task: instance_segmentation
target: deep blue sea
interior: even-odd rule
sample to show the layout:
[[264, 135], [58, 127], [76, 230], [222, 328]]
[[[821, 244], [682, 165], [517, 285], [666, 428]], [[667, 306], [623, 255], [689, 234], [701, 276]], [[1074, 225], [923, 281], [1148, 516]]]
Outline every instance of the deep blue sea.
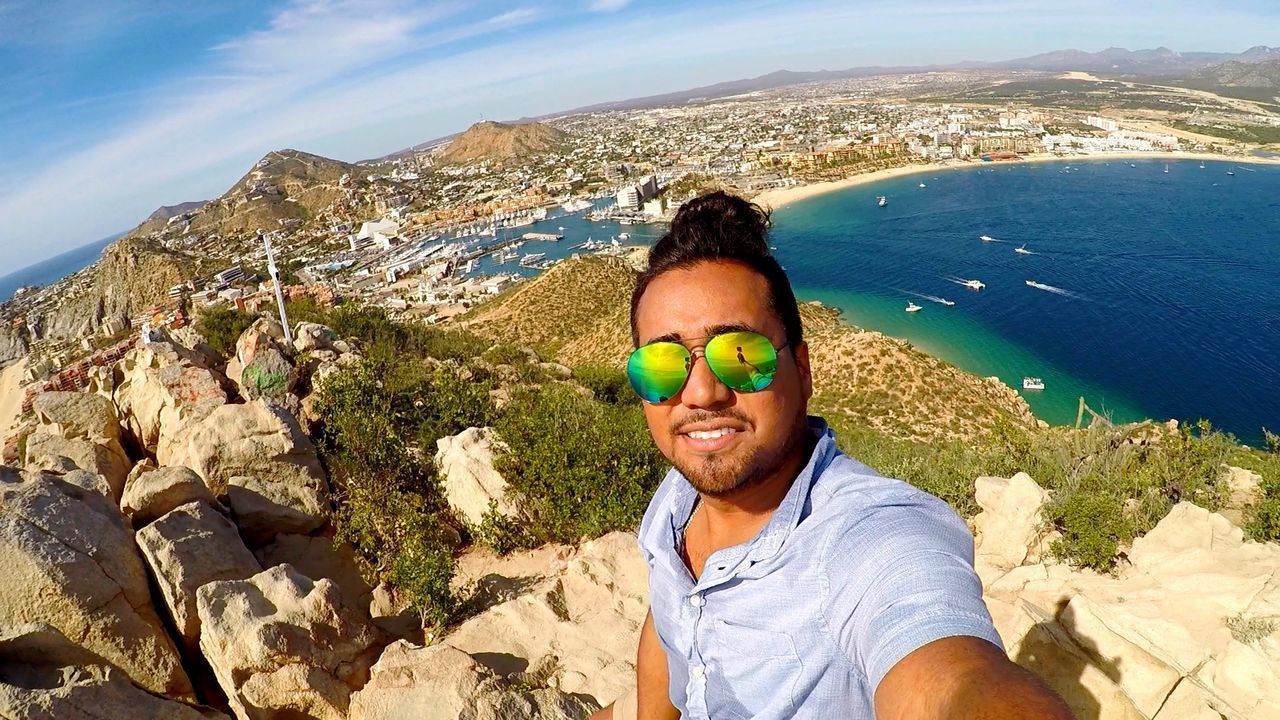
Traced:
[[[909, 340], [927, 352], [980, 375], [995, 375], [1024, 394], [1037, 415], [1055, 424], [1074, 422], [1078, 396], [1122, 422], [1143, 418], [1208, 419], [1250, 444], [1260, 445], [1262, 426], [1280, 432], [1280, 166], [1188, 161], [1094, 161], [996, 165], [918, 174], [847, 189], [797, 202], [775, 212], [774, 243], [799, 295], [842, 308], [851, 323]], [[1022, 391], [1023, 376], [1042, 377], [1045, 391]], [[955, 283], [954, 279], [980, 279], [987, 288], [975, 292]], [[917, 313], [904, 312], [908, 301], [924, 307]], [[889, 198], [886, 208], [875, 205], [878, 194]]]
[[62, 254], [16, 271], [11, 272], [6, 263], [0, 263], [0, 272], [6, 273], [0, 277], [0, 302], [4, 302], [12, 298], [14, 293], [18, 288], [31, 285], [47, 285], [81, 270], [96, 261], [106, 246], [123, 234], [117, 234], [106, 238], [90, 243]]

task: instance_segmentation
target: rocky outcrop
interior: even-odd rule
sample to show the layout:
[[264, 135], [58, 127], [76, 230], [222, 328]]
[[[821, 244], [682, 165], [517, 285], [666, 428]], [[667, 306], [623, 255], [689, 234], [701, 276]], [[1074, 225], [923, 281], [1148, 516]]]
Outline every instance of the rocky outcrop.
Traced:
[[362, 614], [346, 605], [335, 582], [323, 579], [314, 582], [287, 565], [279, 565], [245, 580], [207, 583], [198, 590], [198, 609], [201, 626], [200, 646], [239, 720], [265, 720], [288, 717], [342, 720], [346, 717], [351, 693], [363, 687], [383, 645], [382, 635]]
[[[1280, 716], [1280, 644], [1276, 619], [1280, 613], [1280, 545], [1245, 541], [1241, 530], [1223, 517], [1186, 502], [1179, 504], [1150, 532], [1136, 540], [1114, 577], [1046, 562], [1009, 566], [1013, 543], [997, 539], [1001, 552], [978, 553], [977, 569], [984, 580], [986, 601], [1012, 659], [1039, 674], [1065, 698], [1079, 717], [1172, 720], [1203, 717], [1236, 720]], [[1011, 538], [1036, 539], [1040, 532], [1038, 514], [1025, 505], [1039, 494], [1023, 479], [987, 484], [983, 497], [984, 512], [1003, 516], [1001, 520], [981, 523], [980, 547], [987, 546], [995, 529]]]
[[373, 590], [362, 576], [354, 550], [348, 543], [337, 541], [333, 537], [292, 534], [279, 534], [270, 542], [256, 549], [254, 554], [264, 569], [287, 563], [302, 574], [314, 580], [325, 578], [337, 583], [345, 604], [362, 611], [368, 611]]
[[513, 517], [518, 514], [518, 508], [507, 496], [507, 483], [494, 467], [494, 459], [504, 449], [493, 428], [469, 428], [458, 434], [437, 440], [436, 463], [440, 469], [446, 498], [462, 520], [471, 525], [478, 525], [493, 502], [498, 513]]
[[197, 652], [201, 627], [197, 611], [197, 590], [207, 583], [225, 580], [243, 580], [261, 571], [259, 564], [243, 543], [234, 524], [207, 502], [196, 501], [183, 505], [169, 512], [137, 533], [137, 543], [161, 591], [174, 625], [188, 651]]
[[975, 499], [983, 510], [974, 517], [976, 564], [1007, 570], [1022, 565], [1030, 553], [1037, 555], [1049, 530], [1042, 519], [1041, 510], [1050, 496], [1025, 473], [1018, 473], [1011, 478], [985, 477], [977, 479], [975, 486]]
[[224, 405], [215, 409], [200, 421], [186, 424], [182, 437], [159, 447], [159, 464], [187, 466], [194, 470], [217, 495], [226, 495], [241, 530], [252, 543], [264, 542], [278, 532], [306, 533], [323, 525], [329, 514], [328, 487], [314, 447], [289, 411], [260, 400], [241, 405]]
[[553, 688], [535, 686], [546, 678], [531, 677], [532, 682], [516, 682], [500, 677], [465, 653], [448, 646], [416, 647], [404, 641], [399, 641], [387, 648], [373, 669], [369, 682], [352, 698], [350, 720], [395, 720], [412, 717], [416, 720], [454, 720], [458, 718], [471, 718], [475, 720], [504, 720], [508, 718], [521, 718], [531, 720], [580, 720], [599, 707], [588, 701]]
[[634, 535], [617, 532], [586, 543], [574, 554], [559, 563], [559, 567], [527, 592], [494, 607], [466, 622], [439, 642], [467, 652], [504, 677], [529, 668], [552, 666], [546, 682], [564, 692], [592, 696], [603, 706], [623, 694], [634, 684], [634, 659], [640, 630], [648, 608], [647, 569], [637, 549]]
[[0, 368], [5, 366], [23, 357], [28, 351], [26, 327], [21, 324], [15, 326], [9, 323], [0, 323]]
[[51, 474], [0, 467], [0, 568], [4, 569], [4, 582], [0, 584], [0, 626], [38, 622], [53, 626], [82, 647], [99, 655], [129, 675], [133, 681], [153, 692], [184, 698], [191, 695], [191, 685], [180, 664], [176, 650], [152, 607], [146, 572], [129, 530], [114, 503], [94, 488], [102, 481], [89, 473], [75, 470], [64, 478]]
[[276, 333], [282, 337], [279, 324], [264, 318], [257, 321], [237, 339], [235, 356], [227, 363], [227, 376], [239, 386], [240, 394], [246, 399], [269, 398], [279, 401], [294, 389], [298, 381], [298, 373]]
[[101, 475], [110, 488], [114, 500], [120, 497], [131, 463], [121, 441], [121, 430], [114, 407], [109, 400], [99, 395], [75, 392], [44, 392], [35, 396], [32, 407], [39, 425], [27, 440], [25, 466], [31, 469], [68, 470], [68, 459], [72, 466]]
[[25, 624], [0, 630], [0, 717], [10, 720], [112, 720], [131, 717], [158, 720], [225, 720], [226, 716], [211, 709], [192, 706], [155, 695], [132, 683], [124, 673], [103, 658], [72, 643], [57, 628], [44, 624]]
[[188, 468], [176, 466], [157, 468], [148, 462], [139, 463], [129, 474], [121, 501], [121, 511], [132, 523], [136, 529], [144, 526], [180, 506], [192, 502], [203, 502], [213, 505], [218, 504], [213, 495], [200, 477]]
[[334, 330], [324, 325], [306, 322], [299, 322], [296, 326], [293, 333], [294, 339], [294, 349], [299, 353], [333, 349], [336, 338], [336, 334]]
[[206, 366], [202, 357], [179, 345], [165, 342], [154, 342], [135, 347], [115, 366], [116, 385], [114, 397], [121, 421], [141, 448], [154, 455], [163, 447], [182, 437], [184, 425], [189, 422], [196, 422], [227, 403], [228, 398], [217, 375]]

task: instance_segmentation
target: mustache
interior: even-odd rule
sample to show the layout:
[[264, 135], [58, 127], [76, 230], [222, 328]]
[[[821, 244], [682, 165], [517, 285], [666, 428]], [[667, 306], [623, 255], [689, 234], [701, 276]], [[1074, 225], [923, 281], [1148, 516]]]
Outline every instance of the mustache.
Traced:
[[680, 434], [684, 428], [690, 425], [722, 419], [731, 419], [736, 420], [749, 427], [753, 425], [746, 415], [736, 408], [730, 408], [725, 410], [717, 412], [702, 410], [695, 410], [684, 416], [677, 421], [672, 423], [671, 428], [672, 434]]

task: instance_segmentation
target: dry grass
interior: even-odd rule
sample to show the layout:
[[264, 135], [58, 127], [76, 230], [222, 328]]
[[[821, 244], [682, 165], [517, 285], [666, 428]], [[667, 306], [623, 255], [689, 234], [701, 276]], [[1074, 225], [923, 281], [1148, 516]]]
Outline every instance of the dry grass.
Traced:
[[[907, 343], [873, 332], [862, 331], [844, 323], [837, 312], [814, 303], [801, 304], [815, 382], [811, 412], [909, 440], [969, 439], [983, 436], [1001, 422], [1031, 429], [1037, 424], [1025, 402], [1009, 387], [974, 376], [916, 350]], [[614, 258], [592, 257], [566, 262], [477, 308], [461, 321], [464, 327], [490, 339], [533, 348], [568, 365], [599, 364], [621, 368], [631, 347], [629, 331], [629, 298], [636, 274], [626, 262]]]

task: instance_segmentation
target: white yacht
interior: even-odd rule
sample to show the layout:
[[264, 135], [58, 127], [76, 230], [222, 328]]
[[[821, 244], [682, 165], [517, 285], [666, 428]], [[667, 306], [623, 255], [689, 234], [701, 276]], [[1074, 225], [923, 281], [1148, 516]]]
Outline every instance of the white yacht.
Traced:
[[911, 313], [917, 312], [922, 310], [922, 306], [917, 305], [914, 303], [909, 301], [905, 309], [906, 312]]
[[589, 201], [584, 199], [572, 199], [562, 204], [562, 208], [565, 212], [570, 214], [580, 212], [591, 208], [593, 204]]
[[877, 196], [877, 204], [879, 207], [883, 207], [887, 205], [887, 196]]
[[981, 290], [985, 288], [985, 284], [979, 280], [975, 279], [966, 280], [962, 283], [967, 287], [974, 290]]
[[1042, 379], [1037, 377], [1023, 377], [1022, 384], [1024, 390], [1045, 390], [1045, 385]]
[[957, 303], [954, 301], [946, 299], [940, 299], [939, 302], [946, 306], [953, 306]]
[[925, 188], [926, 186], [926, 184], [922, 182], [917, 186], [920, 188]]
[[981, 235], [979, 239], [984, 242], [990, 242], [995, 240], [996, 239], [992, 237], [984, 234], [985, 235]]
[[1025, 248], [1025, 244], [1015, 249], [1015, 252], [1019, 254], [1030, 255], [1033, 253]]
[[523, 267], [531, 267], [536, 265], [545, 257], [545, 253], [530, 253], [521, 258], [519, 265]]

